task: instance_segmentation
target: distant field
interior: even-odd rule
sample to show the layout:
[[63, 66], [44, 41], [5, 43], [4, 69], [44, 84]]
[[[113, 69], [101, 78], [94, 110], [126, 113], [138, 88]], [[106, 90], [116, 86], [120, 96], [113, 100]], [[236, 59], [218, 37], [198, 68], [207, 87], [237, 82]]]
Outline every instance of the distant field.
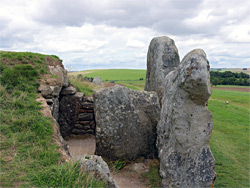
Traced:
[[[92, 77], [98, 76], [102, 78], [103, 82], [106, 82], [115, 81], [115, 83], [121, 84], [131, 89], [139, 90], [143, 90], [144, 89], [146, 74], [146, 70], [123, 69], [103, 69], [101, 70], [91, 70], [76, 72], [72, 72], [68, 74], [71, 76], [77, 76], [78, 74], [82, 74], [83, 76]], [[139, 79], [143, 79], [144, 80], [139, 80]]]
[[[213, 113], [214, 127], [210, 143], [211, 149], [216, 160], [216, 167], [217, 177], [215, 187], [249, 187], [249, 172], [250, 168], [249, 163], [249, 130], [249, 114], [250, 92], [245, 92], [213, 89], [213, 93], [209, 101], [208, 109]], [[116, 81], [115, 83], [122, 84], [129, 88], [139, 90], [143, 90], [145, 81], [146, 70], [97, 70], [85, 71], [81, 73], [89, 77], [100, 76], [104, 80], [129, 80], [127, 81]], [[247, 88], [247, 86], [228, 86], [234, 88]], [[140, 81], [132, 81], [140, 78], [144, 79]], [[229, 104], [225, 104], [225, 101], [229, 101]], [[69, 73], [76, 75], [80, 72], [76, 73]], [[221, 87], [229, 87], [227, 86], [218, 86]]]
[[103, 81], [120, 80], [138, 80], [141, 78], [145, 79], [146, 77], [146, 70], [142, 70], [124, 69], [106, 69], [102, 70], [91, 70], [76, 72], [69, 73], [69, 75], [73, 75], [75, 76], [79, 74], [81, 74], [88, 77], [92, 77], [99, 76], [101, 77]]

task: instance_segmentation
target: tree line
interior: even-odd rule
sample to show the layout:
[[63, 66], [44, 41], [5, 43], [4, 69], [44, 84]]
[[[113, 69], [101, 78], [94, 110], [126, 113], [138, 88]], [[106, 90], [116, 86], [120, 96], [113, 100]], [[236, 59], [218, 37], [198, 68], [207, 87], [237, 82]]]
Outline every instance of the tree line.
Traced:
[[222, 72], [216, 71], [211, 71], [210, 74], [210, 80], [212, 84], [212, 85], [216, 86], [217, 85], [234, 85], [249, 86], [250, 82], [250, 76], [248, 74], [241, 72], [240, 73], [236, 73], [229, 71]]

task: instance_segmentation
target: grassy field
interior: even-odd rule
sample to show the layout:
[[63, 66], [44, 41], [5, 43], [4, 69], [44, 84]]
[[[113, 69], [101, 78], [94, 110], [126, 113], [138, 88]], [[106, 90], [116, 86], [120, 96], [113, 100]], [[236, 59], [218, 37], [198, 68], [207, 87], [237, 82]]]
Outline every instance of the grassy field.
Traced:
[[[211, 149], [213, 153], [216, 160], [216, 166], [217, 178], [216, 182], [215, 187], [249, 187], [249, 172], [250, 168], [249, 164], [249, 130], [250, 132], [249, 125], [249, 93], [245, 92], [230, 91], [218, 90], [213, 90], [213, 93], [209, 101], [209, 109], [213, 114], [214, 124], [214, 128], [210, 142]], [[229, 101], [229, 104], [225, 104], [225, 101]]]
[[[211, 149], [216, 160], [216, 167], [217, 177], [215, 187], [228, 187], [232, 188], [241, 187], [249, 187], [249, 173], [250, 169], [249, 152], [249, 142], [250, 144], [249, 135], [250, 131], [249, 126], [249, 113], [250, 93], [246, 92], [219, 90], [214, 89], [209, 101], [209, 110], [213, 113], [214, 127], [210, 143]], [[124, 85], [132, 89], [140, 90], [144, 89], [146, 70], [124, 70], [113, 70], [100, 70], [96, 71], [92, 70], [90, 71], [83, 71], [87, 74], [81, 73], [90, 77], [101, 76], [105, 82], [105, 79], [112, 80], [121, 80], [116, 82]], [[144, 80], [133, 81], [131, 80], [136, 79], [143, 78]], [[229, 101], [229, 104], [225, 104], [225, 101]], [[238, 87], [236, 86], [224, 86], [227, 87]], [[248, 87], [246, 86], [238, 86], [241, 87]], [[127, 81], [120, 81], [125, 80]]]
[[[70, 71], [69, 76], [71, 76], [71, 81], [72, 83], [77, 85], [80, 89], [81, 85], [81, 84], [74, 79], [73, 80], [72, 76], [77, 76], [78, 74], [82, 74], [83, 76], [92, 77], [98, 76], [102, 78], [103, 82], [107, 82], [107, 83], [111, 82], [111, 81], [125, 86], [131, 89], [139, 90], [143, 90], [144, 89], [146, 74], [146, 70], [142, 70], [124, 69], [108, 69], [102, 70], [104, 69], [101, 70], [89, 70], [77, 72], [71, 72]], [[91, 94], [88, 92], [90, 87], [85, 84], [87, 83], [84, 83], [87, 88], [87, 95]]]

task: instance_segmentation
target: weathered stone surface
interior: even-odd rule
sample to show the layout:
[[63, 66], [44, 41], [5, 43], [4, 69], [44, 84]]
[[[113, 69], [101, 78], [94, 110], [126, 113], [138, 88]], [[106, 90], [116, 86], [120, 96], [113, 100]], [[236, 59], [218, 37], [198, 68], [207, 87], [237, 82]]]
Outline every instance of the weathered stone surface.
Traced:
[[157, 94], [155, 92], [137, 91], [128, 89], [128, 88], [117, 85], [116, 86], [99, 90], [94, 93], [94, 108], [96, 124], [96, 154], [112, 159], [118, 159], [122, 158], [129, 159], [134, 159], [140, 156], [147, 156], [155, 154], [156, 126], [159, 119], [159, 115], [160, 107]]
[[70, 132], [73, 134], [79, 135], [88, 134], [93, 134], [94, 132], [94, 131], [90, 129], [86, 130], [82, 129], [74, 129]]
[[64, 88], [62, 90], [60, 94], [63, 95], [72, 95], [76, 93], [77, 92], [76, 88], [71, 85], [71, 86]]
[[88, 109], [80, 109], [80, 113], [94, 113], [94, 110], [92, 109], [86, 110]]
[[162, 178], [162, 187], [210, 187], [215, 179], [216, 175], [215, 170], [215, 161], [209, 147], [209, 142], [213, 126], [212, 114], [209, 111], [206, 106], [208, 99], [211, 94], [211, 90], [209, 78], [209, 63], [203, 50], [193, 50], [185, 56], [178, 68], [167, 75], [165, 79], [165, 86], [164, 97], [162, 103], [161, 118], [157, 128], [157, 144], [160, 162], [160, 174]]
[[80, 113], [78, 116], [78, 120], [80, 121], [84, 121], [93, 120], [93, 113]]
[[53, 98], [53, 104], [51, 105], [52, 109], [51, 109], [53, 117], [54, 117], [56, 121], [58, 121], [59, 115], [59, 101], [58, 97], [54, 97], [56, 98]]
[[97, 76], [93, 79], [93, 83], [97, 85], [101, 85], [100, 86], [102, 85], [102, 81], [101, 77]]
[[148, 91], [156, 91], [159, 97], [160, 103], [163, 96], [164, 86], [163, 80], [168, 73], [173, 70], [178, 66], [180, 62], [179, 57], [178, 50], [173, 40], [168, 37], [164, 36], [162, 37], [157, 37], [152, 39], [149, 46], [147, 57], [147, 70], [146, 79], [145, 90]]
[[75, 128], [86, 130], [91, 129], [90, 125], [86, 124], [88, 125], [75, 124]]
[[75, 122], [78, 120], [78, 115], [81, 105], [83, 97], [83, 93], [78, 92], [74, 95], [69, 95], [63, 96], [61, 100], [60, 99], [59, 115], [58, 122], [60, 125], [60, 130], [63, 137], [70, 136], [71, 133], [74, 127]]
[[83, 102], [81, 108], [84, 109], [88, 110], [89, 109], [94, 109], [94, 106], [93, 102]]
[[69, 80], [67, 75], [67, 71], [61, 66], [59, 65], [55, 65], [57, 66], [48, 66], [49, 68], [49, 70], [52, 74], [57, 76], [60, 82], [60, 86], [67, 87], [69, 84]]
[[[110, 188], [119, 188], [114, 180], [112, 179], [110, 171], [107, 164], [102, 158], [102, 157], [94, 155], [85, 155], [81, 157], [80, 162], [80, 170], [81, 168], [84, 172], [88, 172], [93, 173], [96, 178], [104, 181], [107, 183], [107, 187]], [[78, 160], [80, 159], [75, 159]]]

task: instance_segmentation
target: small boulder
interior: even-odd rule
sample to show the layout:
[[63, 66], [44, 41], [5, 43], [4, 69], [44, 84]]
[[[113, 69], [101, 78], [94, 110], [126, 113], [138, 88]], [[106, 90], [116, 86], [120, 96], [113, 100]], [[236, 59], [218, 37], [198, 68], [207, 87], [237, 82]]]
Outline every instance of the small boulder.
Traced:
[[60, 94], [63, 95], [74, 95], [77, 91], [77, 89], [71, 85], [71, 86], [64, 88], [62, 90]]
[[101, 77], [97, 76], [93, 79], [93, 81], [92, 82], [97, 85], [102, 86], [102, 81]]
[[[79, 164], [81, 169], [85, 172], [89, 172], [94, 174], [94, 177], [98, 179], [106, 182], [108, 188], [119, 188], [116, 183], [111, 176], [111, 174], [109, 168], [107, 164], [102, 158], [102, 157], [94, 155], [85, 155], [80, 158], [80, 162]], [[78, 160], [77, 158], [76, 160]]]
[[148, 172], [149, 171], [149, 167], [148, 169], [147, 166], [143, 163], [133, 163], [135, 164], [131, 165], [130, 169], [133, 171], [140, 172], [138, 173]]
[[67, 71], [61, 66], [59, 65], [55, 65], [57, 66], [48, 66], [49, 68], [49, 70], [52, 74], [57, 76], [58, 77], [59, 85], [62, 87], [67, 87], [69, 84], [69, 80], [67, 75]]

